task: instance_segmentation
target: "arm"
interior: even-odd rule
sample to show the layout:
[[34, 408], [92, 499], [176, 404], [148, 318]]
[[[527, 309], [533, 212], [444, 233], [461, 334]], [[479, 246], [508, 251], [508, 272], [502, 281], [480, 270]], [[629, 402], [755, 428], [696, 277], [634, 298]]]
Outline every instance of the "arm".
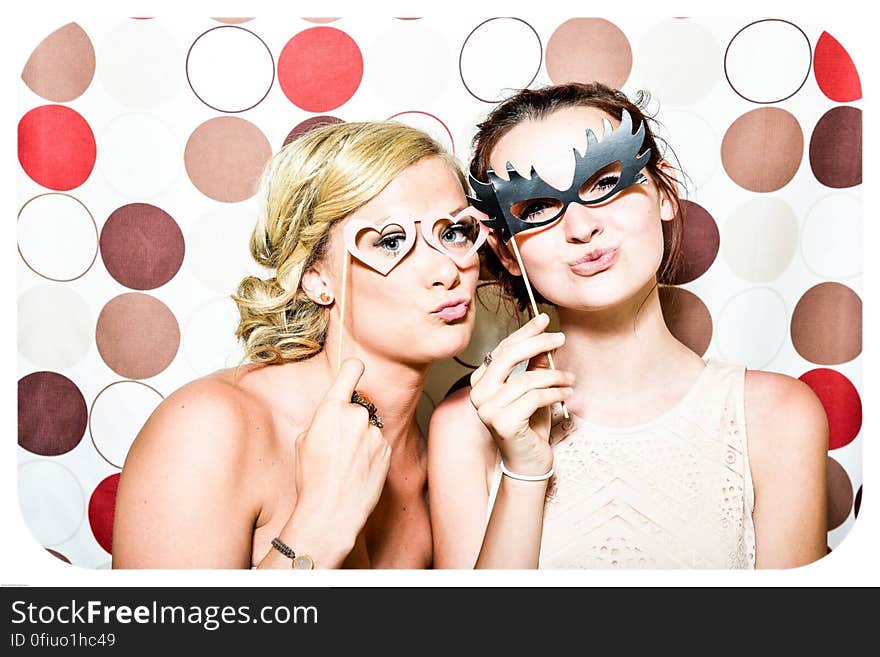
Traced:
[[827, 505], [826, 472], [828, 441], [828, 423], [822, 404], [807, 384], [787, 376], [770, 372], [748, 371], [746, 377], [745, 403], [749, 453], [755, 492], [754, 520], [756, 537], [756, 568], [788, 568], [808, 564], [825, 556], [827, 549]]
[[552, 370], [540, 369], [509, 376], [516, 363], [533, 358], [562, 343], [559, 337], [541, 333], [546, 323], [538, 317], [504, 340], [493, 352], [493, 364], [481, 366], [471, 377], [473, 387], [455, 392], [434, 411], [429, 430], [429, 496], [437, 567], [478, 568], [534, 568], [538, 566], [547, 480], [521, 481], [502, 476], [488, 525], [486, 519], [489, 490], [487, 476], [500, 453], [512, 472], [535, 475], [546, 473], [552, 461], [552, 453], [547, 442], [550, 422], [549, 405], [568, 397], [570, 375]]
[[131, 447], [122, 472], [116, 502], [113, 542], [113, 568], [246, 568], [250, 566], [252, 533], [258, 510], [245, 488], [248, 453], [246, 414], [241, 400], [227, 384], [209, 380], [199, 380], [181, 388], [161, 403], [145, 424]]
[[489, 432], [479, 419], [469, 399], [469, 387], [456, 392], [438, 406], [431, 418], [428, 445], [428, 468], [430, 507], [434, 549], [434, 564], [436, 568], [536, 568], [538, 563], [543, 516], [543, 507], [547, 481], [525, 482], [502, 477], [488, 525], [487, 520], [490, 481], [486, 477], [494, 468], [498, 452]]

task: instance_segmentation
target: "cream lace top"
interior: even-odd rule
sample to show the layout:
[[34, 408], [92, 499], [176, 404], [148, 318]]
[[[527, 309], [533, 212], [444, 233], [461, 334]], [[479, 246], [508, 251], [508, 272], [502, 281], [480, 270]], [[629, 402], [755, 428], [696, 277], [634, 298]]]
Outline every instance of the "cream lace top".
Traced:
[[[539, 568], [675, 568], [746, 569], [755, 567], [755, 541], [753, 520], [754, 494], [748, 457], [744, 409], [744, 366], [711, 358], [691, 389], [674, 407], [653, 420], [634, 427], [599, 427], [573, 415], [565, 421], [559, 408], [554, 408], [550, 438], [554, 453], [554, 474], [549, 483], [546, 497]], [[490, 514], [501, 478], [497, 465], [489, 502]]]

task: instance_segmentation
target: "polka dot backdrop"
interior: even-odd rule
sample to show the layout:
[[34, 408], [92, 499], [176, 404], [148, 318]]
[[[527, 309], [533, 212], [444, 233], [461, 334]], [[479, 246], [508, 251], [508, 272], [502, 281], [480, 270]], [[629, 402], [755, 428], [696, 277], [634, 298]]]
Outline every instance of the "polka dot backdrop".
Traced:
[[[79, 566], [104, 569], [109, 565], [116, 489], [127, 451], [147, 417], [166, 395], [193, 378], [236, 364], [242, 353], [233, 336], [237, 314], [229, 295], [245, 274], [268, 275], [247, 254], [247, 240], [256, 214], [255, 185], [263, 165], [280, 147], [316, 126], [345, 121], [393, 118], [430, 132], [465, 162], [475, 125], [496, 103], [521, 86], [597, 79], [633, 93], [647, 89], [669, 145], [666, 155], [689, 173], [684, 267], [676, 286], [661, 290], [664, 317], [675, 335], [700, 355], [730, 359], [797, 377], [817, 392], [831, 424], [828, 457], [830, 550], [838, 546], [852, 526], [861, 501], [862, 317], [861, 84], [845, 45], [818, 25], [789, 20], [523, 17], [486, 19], [267, 19], [261, 18], [91, 19], [45, 27], [22, 71], [20, 88], [18, 212], [19, 494], [24, 517], [36, 540], [57, 558]], [[517, 318], [500, 313], [494, 287], [485, 283], [473, 341], [461, 355], [435, 365], [417, 410], [423, 428], [436, 404], [468, 377], [486, 351], [517, 325]]]

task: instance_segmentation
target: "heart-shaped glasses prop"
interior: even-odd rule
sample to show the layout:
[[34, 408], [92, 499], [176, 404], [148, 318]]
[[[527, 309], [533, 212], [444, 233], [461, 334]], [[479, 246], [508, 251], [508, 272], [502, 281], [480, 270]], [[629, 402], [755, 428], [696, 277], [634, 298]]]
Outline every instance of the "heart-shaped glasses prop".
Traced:
[[[379, 224], [362, 219], [351, 219], [344, 226], [343, 237], [347, 252], [362, 263], [384, 276], [400, 263], [415, 245], [417, 238], [416, 222], [420, 225], [422, 237], [429, 246], [450, 258], [459, 267], [464, 267], [485, 242], [490, 231], [483, 221], [488, 220], [488, 216], [471, 205], [454, 214], [441, 213], [415, 217], [411, 216], [391, 217]], [[344, 320], [349, 259], [347, 254], [343, 261], [341, 308], [341, 316]], [[337, 363], [342, 364], [342, 339], [340, 330]]]
[[396, 265], [397, 266], [415, 245], [417, 234], [415, 223], [419, 224], [423, 238], [431, 247], [447, 256], [459, 267], [463, 267], [484, 243], [489, 231], [483, 222], [488, 216], [472, 207], [467, 207], [454, 215], [444, 214], [419, 217], [392, 217], [379, 224], [360, 219], [349, 220], [344, 227], [344, 242], [349, 253], [367, 266], [386, 276]]

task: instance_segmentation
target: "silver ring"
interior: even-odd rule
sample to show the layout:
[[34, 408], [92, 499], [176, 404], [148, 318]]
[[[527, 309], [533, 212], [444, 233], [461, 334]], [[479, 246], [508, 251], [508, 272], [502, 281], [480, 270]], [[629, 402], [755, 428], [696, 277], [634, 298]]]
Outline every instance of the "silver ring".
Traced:
[[483, 362], [486, 366], [490, 365], [492, 361], [492, 357], [491, 352], [487, 352], [483, 358]]

